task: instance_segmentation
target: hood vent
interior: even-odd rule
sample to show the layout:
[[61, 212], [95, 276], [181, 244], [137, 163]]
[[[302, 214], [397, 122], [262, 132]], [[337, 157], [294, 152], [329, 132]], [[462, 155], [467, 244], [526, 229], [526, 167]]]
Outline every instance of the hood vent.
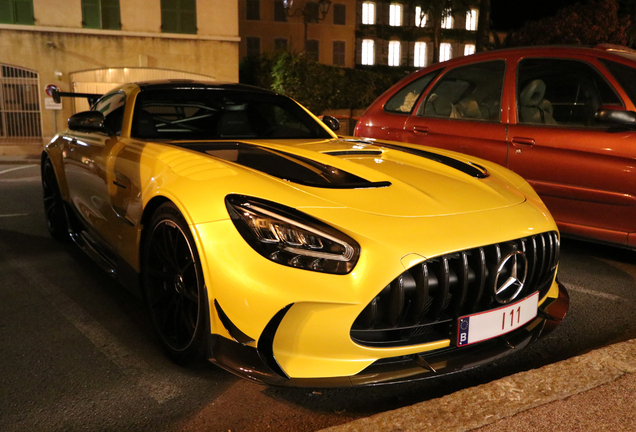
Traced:
[[456, 159], [429, 151], [396, 145], [378, 141], [373, 144], [376, 146], [404, 152], [426, 158], [453, 168], [471, 176], [480, 179], [487, 178], [489, 175], [488, 171], [482, 166], [472, 163], [463, 162]]
[[179, 143], [179, 146], [204, 153], [217, 158], [265, 173], [279, 179], [306, 186], [333, 189], [354, 189], [387, 187], [392, 184], [388, 181], [372, 182], [333, 166], [327, 165], [311, 159], [274, 149], [238, 142], [220, 142], [218, 143]]

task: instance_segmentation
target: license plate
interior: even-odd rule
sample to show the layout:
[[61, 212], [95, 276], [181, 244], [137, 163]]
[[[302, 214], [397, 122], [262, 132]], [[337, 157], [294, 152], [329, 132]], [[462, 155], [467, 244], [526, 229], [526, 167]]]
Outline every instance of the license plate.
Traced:
[[458, 329], [457, 346], [464, 346], [500, 336], [516, 329], [529, 322], [537, 316], [539, 292], [537, 292], [532, 295], [522, 300], [512, 304], [492, 310], [471, 315], [463, 316], [458, 319]]

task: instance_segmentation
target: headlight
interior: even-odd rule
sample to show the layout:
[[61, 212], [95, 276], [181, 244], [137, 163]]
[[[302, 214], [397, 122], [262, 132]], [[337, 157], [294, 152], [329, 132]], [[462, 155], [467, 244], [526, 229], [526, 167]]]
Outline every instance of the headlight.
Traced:
[[314, 218], [294, 209], [267, 201], [238, 195], [227, 195], [226, 205], [231, 218], [238, 231], [251, 247], [264, 257], [279, 264], [307, 270], [336, 274], [347, 274], [353, 269], [359, 257], [360, 247], [352, 238]]

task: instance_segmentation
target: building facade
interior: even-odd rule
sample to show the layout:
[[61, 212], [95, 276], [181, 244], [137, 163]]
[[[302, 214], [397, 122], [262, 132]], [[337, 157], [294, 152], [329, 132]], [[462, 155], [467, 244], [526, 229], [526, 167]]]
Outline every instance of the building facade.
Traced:
[[[324, 64], [348, 67], [359, 65], [383, 65], [421, 68], [433, 63], [433, 22], [425, 12], [411, 1], [402, 3], [389, 0], [239, 0], [240, 58], [280, 51], [302, 53]], [[439, 61], [474, 53], [479, 8], [475, 7], [467, 10], [447, 12], [441, 22], [441, 38]]]
[[124, 82], [152, 79], [191, 78], [232, 82], [238, 81], [239, 34], [238, 29], [238, 0], [0, 0], [0, 139], [6, 143], [21, 137], [48, 141], [55, 133], [66, 129], [66, 121], [69, 116], [88, 107], [85, 101], [65, 99], [59, 107], [44, 91], [47, 85], [56, 85], [63, 91], [103, 93]]
[[297, 54], [303, 52], [309, 57], [325, 64], [347, 67], [354, 67], [355, 60], [356, 0], [309, 1], [305, 0], [239, 0], [240, 59], [269, 52], [285, 51]]
[[[356, 64], [365, 65], [374, 65], [405, 66], [419, 68], [433, 64], [433, 20], [424, 10], [410, 2], [401, 3], [397, 1], [370, 1], [362, 0], [357, 4], [358, 28], [356, 43]], [[456, 57], [473, 54], [475, 50], [475, 43], [478, 19], [478, 7], [452, 12], [446, 11], [441, 20], [441, 36], [438, 61], [443, 61]]]

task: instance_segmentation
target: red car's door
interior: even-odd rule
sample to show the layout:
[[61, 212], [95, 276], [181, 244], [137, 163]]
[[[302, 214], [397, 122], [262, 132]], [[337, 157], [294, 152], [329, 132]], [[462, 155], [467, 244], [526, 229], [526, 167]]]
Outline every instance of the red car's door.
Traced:
[[504, 80], [506, 72], [506, 64], [504, 60], [494, 60], [470, 65], [456, 67], [445, 72], [428, 92], [415, 111], [406, 121], [403, 136], [404, 141], [457, 151], [490, 160], [503, 165], [507, 164], [507, 147], [506, 126], [502, 118]]
[[516, 123], [509, 126], [510, 143], [509, 168], [526, 178], [541, 196], [563, 232], [627, 245], [629, 232], [636, 232], [636, 133], [621, 127], [610, 127], [597, 122], [593, 116], [601, 105], [625, 105], [617, 93], [601, 73], [602, 67], [592, 59], [527, 58], [519, 61], [516, 94]]

